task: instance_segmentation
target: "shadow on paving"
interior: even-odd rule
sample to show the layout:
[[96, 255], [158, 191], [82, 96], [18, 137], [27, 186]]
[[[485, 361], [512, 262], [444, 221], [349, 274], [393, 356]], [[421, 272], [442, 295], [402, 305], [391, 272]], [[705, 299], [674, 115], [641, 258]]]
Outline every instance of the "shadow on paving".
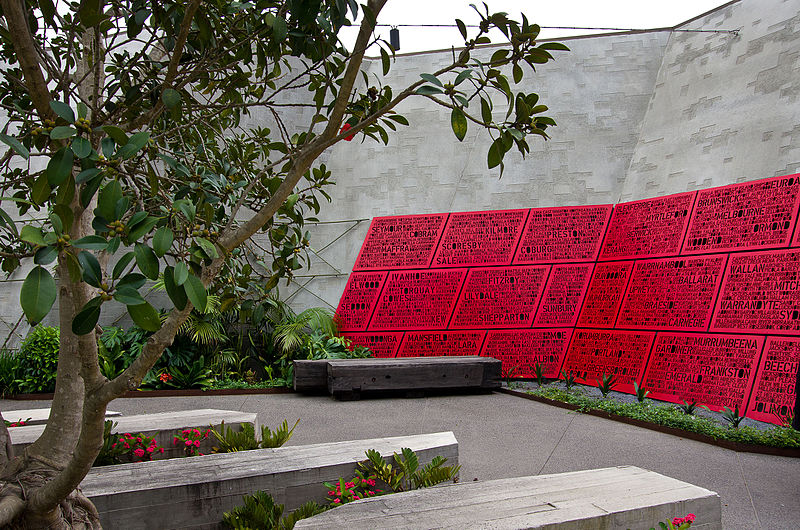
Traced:
[[[653, 431], [577, 413], [504, 394], [496, 394], [441, 396], [412, 399], [397, 398], [339, 402], [328, 397], [304, 396], [296, 394], [123, 399], [114, 400], [109, 407], [126, 415], [203, 408], [238, 410], [258, 413], [260, 423], [275, 427], [284, 419], [300, 422], [289, 445], [295, 445], [453, 430], [459, 443], [462, 482], [571, 471], [622, 465], [640, 466], [718, 492], [722, 501], [723, 528], [795, 529], [800, 517], [800, 459], [741, 453]], [[0, 401], [0, 410], [48, 407], [49, 401]]]

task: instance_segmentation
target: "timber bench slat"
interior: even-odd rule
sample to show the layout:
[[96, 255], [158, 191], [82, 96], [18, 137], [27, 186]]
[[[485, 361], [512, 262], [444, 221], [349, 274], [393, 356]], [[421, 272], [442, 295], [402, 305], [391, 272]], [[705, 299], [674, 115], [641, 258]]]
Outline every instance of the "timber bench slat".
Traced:
[[[26, 421], [26, 426], [35, 425], [39, 425], [46, 424], [49, 418], [50, 412], [50, 408], [40, 408], [38, 409], [22, 409], [3, 411], [3, 416], [5, 420], [14, 423], [20, 421]], [[121, 412], [111, 411], [107, 410], [105, 414], [106, 419], [112, 419], [121, 416]]]
[[513, 530], [530, 528], [569, 529], [599, 528], [619, 530], [658, 527], [658, 522], [695, 512], [697, 518], [692, 529], [717, 530], [722, 529], [720, 498], [716, 493], [657, 473], [632, 466], [611, 468], [435, 487], [357, 501], [299, 522], [295, 529], [365, 528], [384, 529], [445, 529], [484, 528]]
[[390, 455], [407, 446], [416, 452], [423, 464], [438, 455], [448, 458], [448, 465], [458, 464], [458, 444], [452, 432], [427, 434], [285, 447], [118, 465], [92, 469], [81, 484], [82, 491], [97, 506], [104, 528], [137, 529], [218, 528], [223, 513], [243, 503], [242, 496], [260, 490], [269, 492], [277, 503], [284, 504], [289, 511], [309, 500], [325, 503], [327, 490], [321, 483], [353, 476], [356, 464], [364, 460], [366, 449], [376, 449], [383, 455]]
[[318, 393], [326, 390], [335, 397], [341, 399], [357, 399], [361, 392], [407, 391], [467, 389], [493, 390], [501, 387], [501, 361], [489, 357], [473, 356], [452, 356], [448, 357], [410, 357], [386, 359], [330, 359], [306, 361], [295, 361], [295, 391]]

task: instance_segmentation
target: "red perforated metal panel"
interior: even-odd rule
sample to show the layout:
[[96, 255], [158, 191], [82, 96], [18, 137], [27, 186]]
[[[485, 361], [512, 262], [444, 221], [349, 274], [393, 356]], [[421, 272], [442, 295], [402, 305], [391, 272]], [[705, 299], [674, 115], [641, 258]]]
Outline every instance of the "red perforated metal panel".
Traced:
[[452, 213], [448, 219], [444, 234], [433, 261], [432, 267], [510, 265], [529, 210], [502, 210], [495, 211]]
[[570, 328], [535, 330], [489, 330], [481, 355], [502, 360], [503, 372], [506, 377], [522, 377], [531, 378], [536, 376], [535, 368], [537, 364], [541, 364], [544, 377], [551, 378], [557, 378], [573, 330]]
[[608, 205], [531, 209], [514, 262], [516, 264], [555, 263], [582, 261], [594, 261], [597, 257], [613, 206]]
[[375, 217], [371, 223], [353, 270], [378, 270], [427, 268], [441, 236], [448, 214], [427, 214], [420, 215], [385, 217]]
[[748, 408], [748, 416], [758, 420], [782, 425], [792, 415], [795, 402], [798, 365], [800, 364], [800, 338], [780, 337], [768, 337], [757, 372]]

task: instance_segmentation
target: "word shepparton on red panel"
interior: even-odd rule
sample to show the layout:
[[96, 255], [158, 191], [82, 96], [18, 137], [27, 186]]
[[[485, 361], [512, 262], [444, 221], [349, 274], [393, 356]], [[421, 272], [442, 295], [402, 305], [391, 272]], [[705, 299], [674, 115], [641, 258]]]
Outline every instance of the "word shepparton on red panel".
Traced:
[[584, 261], [594, 261], [597, 257], [613, 207], [612, 205], [589, 206], [531, 209], [514, 262], [516, 264], [554, 263]]
[[800, 249], [787, 251], [767, 251], [731, 255], [711, 327], [711, 331], [745, 331], [772, 334], [797, 334], [800, 329]]
[[618, 204], [614, 209], [600, 255], [600, 260], [608, 260], [627, 259], [639, 257], [655, 257], [679, 255], [694, 201], [696, 192], [689, 192], [669, 196]]
[[547, 285], [533, 325], [535, 327], [551, 327], [574, 326], [577, 320], [581, 305], [584, 300], [593, 268], [593, 264], [560, 265], [554, 265], [549, 277]]
[[381, 358], [394, 358], [397, 352], [403, 338], [403, 332], [365, 333], [356, 333], [348, 332], [341, 335], [348, 338], [356, 345], [369, 348], [373, 353], [374, 357]]
[[425, 331], [423, 332], [407, 332], [396, 357], [434, 356], [454, 356], [479, 355], [486, 331]]
[[738, 407], [741, 414], [746, 408], [746, 404], [755, 374], [759, 355], [764, 341], [764, 337], [743, 335], [720, 335], [677, 333], [659, 333], [652, 350], [643, 386], [651, 391], [651, 398], [679, 403], [683, 401], [700, 403], [718, 411], [725, 407], [732, 409]]
[[428, 268], [447, 219], [447, 214], [417, 215], [373, 218], [353, 270], [379, 270]]
[[706, 330], [711, 317], [714, 299], [721, 280], [727, 255], [717, 255], [637, 261], [616, 324], [617, 328], [691, 330]]
[[503, 210], [501, 211], [466, 212], [450, 214], [443, 237], [433, 260], [432, 267], [481, 266], [492, 265], [510, 265], [529, 210]]
[[616, 383], [614, 390], [633, 393], [633, 382], [640, 382], [643, 375], [649, 352], [655, 336], [655, 332], [610, 330], [576, 329], [562, 369], [567, 374], [574, 374], [577, 382], [596, 386], [603, 376], [609, 374], [614, 376]]
[[800, 175], [790, 175], [714, 188], [699, 191], [684, 245], [682, 254], [691, 254], [784, 247], [789, 244], [800, 204]]
[[470, 269], [450, 326], [451, 329], [479, 328], [483, 329], [492, 327], [509, 328], [530, 327], [549, 272], [550, 266], [522, 266], [518, 267], [499, 267]]
[[507, 377], [518, 377], [531, 378], [536, 377], [536, 365], [541, 364], [543, 376], [549, 378], [557, 378], [559, 374], [559, 369], [561, 365], [573, 331], [570, 327], [560, 329], [536, 330], [489, 330], [481, 355], [502, 360], [503, 375]]
[[442, 329], [446, 327], [467, 269], [455, 269], [439, 270], [429, 269], [417, 271], [393, 271], [389, 274], [368, 328], [370, 330], [402, 330]]
[[360, 331], [366, 329], [382, 286], [387, 274], [386, 272], [353, 272], [349, 278], [336, 312], [340, 331]]
[[766, 343], [753, 387], [753, 391], [748, 408], [748, 416], [758, 420], [780, 424], [786, 423], [792, 414], [795, 401], [798, 368], [800, 364], [800, 338], [780, 337], [767, 337]]
[[634, 263], [634, 261], [597, 263], [581, 310], [577, 325], [583, 327], [613, 328], [619, 309], [622, 302]]

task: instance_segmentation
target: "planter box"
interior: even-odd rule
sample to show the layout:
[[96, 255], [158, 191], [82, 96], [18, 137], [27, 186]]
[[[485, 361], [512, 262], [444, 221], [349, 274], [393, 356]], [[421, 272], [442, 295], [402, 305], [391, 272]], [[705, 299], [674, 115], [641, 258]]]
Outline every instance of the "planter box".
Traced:
[[[2, 412], [4, 419], [9, 422], [26, 421], [27, 426], [34, 425], [41, 425], [46, 424], [50, 414], [50, 408], [41, 408], [39, 409], [23, 409], [7, 411]], [[121, 412], [109, 411], [107, 410], [105, 415], [107, 419], [112, 419], [121, 416]]]
[[436, 454], [448, 458], [448, 465], [458, 464], [458, 445], [452, 431], [432, 434], [372, 439], [257, 450], [189, 458], [126, 464], [92, 469], [81, 485], [83, 493], [89, 497], [98, 509], [103, 527], [132, 530], [140, 529], [217, 528], [224, 512], [244, 503], [241, 496], [261, 490], [271, 493], [278, 503], [284, 504], [289, 511], [309, 500], [325, 502], [327, 492], [322, 481], [334, 481], [341, 477], [351, 478], [357, 463], [364, 460], [366, 449], [376, 449], [384, 456], [408, 447], [416, 452], [422, 463], [428, 463]]

